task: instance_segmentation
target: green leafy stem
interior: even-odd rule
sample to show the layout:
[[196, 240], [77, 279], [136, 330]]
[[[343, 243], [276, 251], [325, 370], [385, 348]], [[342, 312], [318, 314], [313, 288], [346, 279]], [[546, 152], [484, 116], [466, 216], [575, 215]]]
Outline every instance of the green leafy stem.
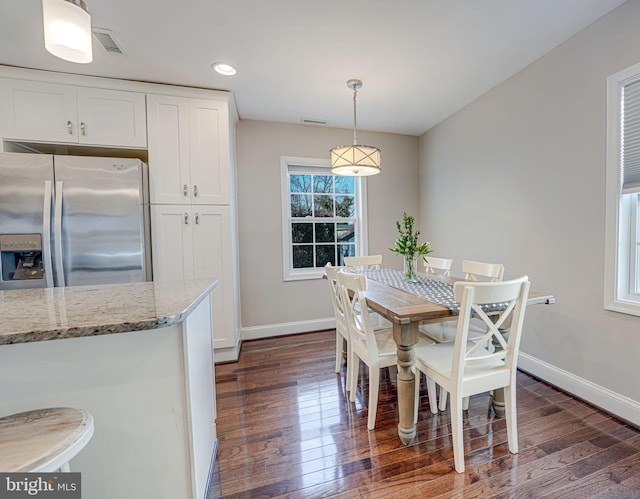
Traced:
[[432, 250], [430, 243], [428, 241], [418, 245], [418, 239], [420, 235], [420, 230], [414, 231], [414, 217], [404, 212], [403, 215], [403, 224], [401, 225], [399, 221], [396, 221], [397, 229], [399, 233], [399, 237], [395, 241], [394, 247], [388, 249], [391, 251], [408, 257], [421, 256], [430, 253]]

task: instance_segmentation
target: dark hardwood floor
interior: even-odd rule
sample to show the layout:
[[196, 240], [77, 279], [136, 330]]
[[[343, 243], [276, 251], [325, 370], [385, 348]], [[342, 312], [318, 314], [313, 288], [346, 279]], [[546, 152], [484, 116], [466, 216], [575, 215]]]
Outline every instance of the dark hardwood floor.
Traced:
[[345, 390], [344, 367], [341, 375], [334, 374], [335, 336], [334, 330], [243, 343], [239, 362], [216, 366], [219, 450], [210, 489], [210, 497], [353, 498], [432, 497], [479, 498], [640, 498], [640, 431], [526, 374], [518, 372], [518, 409], [519, 453], [513, 456], [507, 449], [505, 420], [493, 416], [488, 395], [473, 396], [464, 423], [466, 473], [459, 474], [454, 471], [448, 412], [431, 415], [426, 394], [422, 395], [416, 439], [411, 446], [403, 446], [397, 435], [395, 372], [382, 375], [376, 429], [367, 431], [367, 389], [362, 390], [362, 381], [367, 379], [365, 367], [361, 367], [356, 403], [350, 403]]

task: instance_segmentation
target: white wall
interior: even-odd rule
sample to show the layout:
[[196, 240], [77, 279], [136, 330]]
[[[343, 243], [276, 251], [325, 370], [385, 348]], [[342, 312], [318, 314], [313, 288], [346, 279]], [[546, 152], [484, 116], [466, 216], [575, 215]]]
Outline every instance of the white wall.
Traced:
[[[248, 120], [241, 120], [237, 126], [237, 180], [240, 283], [243, 339], [313, 330], [319, 327], [330, 327], [333, 315], [327, 283], [323, 279], [283, 282], [280, 165], [280, 156], [328, 158], [331, 147], [351, 142], [352, 130]], [[367, 212], [369, 227], [368, 249], [370, 254], [382, 254], [385, 265], [401, 268], [402, 263], [398, 256], [388, 251], [396, 237], [395, 221], [401, 218], [404, 210], [417, 216], [419, 188], [418, 181], [418, 137], [359, 131], [359, 142], [376, 146], [382, 149], [383, 173], [367, 178], [368, 202]]]
[[505, 279], [528, 273], [534, 290], [553, 292], [557, 299], [556, 305], [530, 308], [526, 316], [520, 366], [640, 425], [640, 389], [637, 366], [640, 356], [640, 319], [603, 310], [604, 215], [605, 211], [606, 76], [640, 61], [640, 1], [630, 0], [515, 76], [495, 88], [420, 138], [420, 216], [423, 232], [443, 256], [455, 257], [458, 268], [463, 258], [505, 263]]

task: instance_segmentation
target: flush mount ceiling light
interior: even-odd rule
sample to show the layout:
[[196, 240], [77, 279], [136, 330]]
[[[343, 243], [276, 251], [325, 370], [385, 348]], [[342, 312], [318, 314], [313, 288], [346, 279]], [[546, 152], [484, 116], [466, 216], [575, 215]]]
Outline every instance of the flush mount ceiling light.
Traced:
[[45, 47], [51, 54], [68, 61], [78, 63], [88, 63], [92, 61], [92, 46], [91, 19], [84, 0], [43, 0], [43, 12]]
[[233, 66], [226, 63], [218, 62], [212, 64], [213, 69], [218, 73], [225, 76], [232, 76], [236, 74], [237, 70]]
[[364, 145], [358, 145], [357, 139], [356, 114], [356, 102], [357, 90], [362, 87], [362, 81], [355, 79], [351, 79], [347, 81], [347, 86], [353, 89], [354, 126], [353, 139], [353, 145], [349, 146], [339, 146], [330, 150], [331, 162], [331, 170], [333, 174], [344, 176], [367, 176], [380, 173], [381, 169], [381, 150], [375, 147]]

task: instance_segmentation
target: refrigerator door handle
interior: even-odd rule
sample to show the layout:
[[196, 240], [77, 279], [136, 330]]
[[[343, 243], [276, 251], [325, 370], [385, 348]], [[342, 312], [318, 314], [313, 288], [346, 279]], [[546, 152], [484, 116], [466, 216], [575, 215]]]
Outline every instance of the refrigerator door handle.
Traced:
[[45, 287], [54, 287], [53, 278], [51, 249], [51, 212], [52, 190], [52, 182], [48, 180], [44, 182], [43, 224], [42, 245], [44, 264]]
[[54, 215], [54, 234], [55, 248], [56, 268], [57, 286], [62, 287], [66, 286], [65, 281], [63, 265], [62, 248], [62, 208], [63, 186], [63, 181], [56, 181], [56, 191]]

